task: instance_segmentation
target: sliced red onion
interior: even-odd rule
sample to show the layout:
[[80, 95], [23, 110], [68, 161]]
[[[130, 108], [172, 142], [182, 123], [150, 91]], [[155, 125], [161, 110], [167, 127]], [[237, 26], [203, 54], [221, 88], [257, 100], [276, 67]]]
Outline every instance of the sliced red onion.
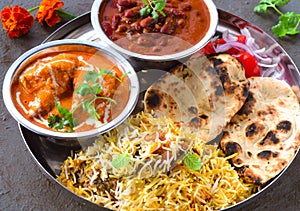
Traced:
[[238, 38], [237, 37], [230, 34], [228, 30], [225, 30], [222, 35], [222, 37], [226, 43], [227, 42], [237, 41]]
[[262, 54], [267, 50], [265, 48], [262, 48], [254, 51], [258, 54]]
[[[264, 69], [262, 75], [263, 76], [274, 77], [280, 79], [283, 75], [283, 71], [278, 70], [278, 66], [283, 56], [280, 54], [276, 56], [274, 55], [274, 51], [279, 44], [276, 43], [267, 48], [261, 48], [255, 41], [250, 32], [246, 27], [240, 30], [242, 35], [246, 36], [246, 43], [237, 42], [237, 36], [230, 34], [228, 30], [223, 32], [222, 37], [226, 44], [219, 44], [215, 47], [213, 44], [214, 49], [216, 53], [225, 52], [232, 48], [235, 48], [239, 50], [247, 52], [254, 56], [258, 62], [258, 65]], [[214, 42], [219, 37], [215, 37], [210, 41]]]
[[210, 42], [212, 42], [212, 43], [218, 39], [220, 38], [217, 36], [215, 36], [211, 38]]
[[266, 77], [270, 77], [274, 75], [276, 71], [276, 69], [274, 68], [268, 68], [267, 70], [263, 71], [262, 72], [261, 76]]
[[277, 43], [275, 43], [272, 45], [267, 49], [266, 49], [265, 53], [268, 54], [269, 54], [273, 53], [274, 49], [279, 46]]
[[258, 64], [260, 67], [269, 68], [277, 67], [278, 65], [278, 63], [268, 64], [266, 64], [258, 62]]
[[224, 44], [220, 44], [216, 46], [215, 50], [218, 54], [220, 52], [224, 52], [230, 49], [231, 48], [236, 48], [240, 50], [243, 50], [247, 52], [252, 54], [253, 53], [254, 53], [247, 45], [239, 42], [231, 41], [232, 42], [227, 42]]
[[284, 71], [285, 73], [284, 69], [282, 70], [281, 71], [276, 68], [278, 67], [272, 67], [274, 68], [269, 68], [263, 71], [262, 76], [265, 77], [270, 77], [281, 80], [284, 79]]
[[281, 58], [279, 57], [281, 56], [273, 57], [265, 57], [261, 56], [261, 55], [264, 50], [265, 49], [254, 50], [249, 46], [248, 45], [243, 43], [237, 42], [231, 41], [233, 42], [228, 42], [224, 44], [220, 44], [215, 47], [215, 51], [218, 53], [221, 52], [225, 52], [231, 48], [236, 48], [247, 52], [254, 56], [258, 61], [260, 66], [265, 67], [270, 67], [277, 66]]
[[250, 46], [253, 50], [257, 50], [260, 49], [260, 46], [256, 43], [254, 38], [252, 36], [250, 32], [247, 28], [244, 28], [240, 30], [241, 34], [245, 36], [246, 36], [246, 45]]
[[247, 37], [248, 38], [252, 37], [249, 31], [245, 26], [244, 28], [240, 29], [241, 34]]

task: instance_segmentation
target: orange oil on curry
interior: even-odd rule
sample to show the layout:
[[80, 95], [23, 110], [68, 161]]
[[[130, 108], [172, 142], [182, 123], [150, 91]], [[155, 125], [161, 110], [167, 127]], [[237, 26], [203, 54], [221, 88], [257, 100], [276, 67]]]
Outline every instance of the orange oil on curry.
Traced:
[[[94, 54], [74, 51], [66, 53], [70, 58], [60, 58], [61, 54], [52, 54], [35, 61], [22, 70], [21, 74], [17, 75], [12, 82], [11, 91], [13, 102], [19, 112], [31, 122], [41, 127], [52, 130], [48, 125], [47, 118], [53, 114], [59, 114], [55, 106], [53, 106], [54, 101], [59, 102], [61, 106], [71, 110], [74, 103], [79, 103], [81, 99], [75, 99], [74, 89], [81, 83], [83, 82], [86, 71], [90, 69], [91, 66], [105, 69], [115, 73], [116, 76], [120, 78], [123, 74], [122, 70], [104, 55], [100, 54]], [[62, 75], [60, 79], [51, 77], [47, 77], [47, 79], [40, 83], [36, 82], [31, 83], [36, 86], [29, 90], [19, 79], [27, 73], [27, 72], [35, 70], [35, 75], [39, 71], [38, 67], [43, 63], [43, 65], [47, 65], [47, 61], [57, 57], [59, 58], [57, 62], [61, 71], [64, 69], [64, 63], [73, 63], [69, 59], [79, 58], [79, 63], [82, 63], [78, 67], [74, 67], [70, 70], [72, 79], [68, 81], [69, 85], [66, 85], [66, 90], [59, 94], [59, 96], [45, 97], [44, 101], [45, 106], [52, 105], [51, 108], [46, 109], [47, 112], [43, 111], [34, 115], [29, 112], [38, 95], [42, 96], [41, 92], [45, 91], [47, 84], [52, 83], [52, 89], [55, 80], [57, 80], [63, 84], [62, 80], [68, 76]], [[129, 96], [129, 82], [126, 76], [122, 79], [122, 83], [114, 81], [109, 77], [104, 76], [103, 80], [105, 87], [103, 87], [103, 92], [106, 92], [106, 97], [110, 97], [116, 101], [116, 104], [112, 103], [108, 104], [103, 100], [97, 100], [95, 104], [98, 108], [97, 112], [99, 113], [100, 117], [98, 126], [106, 123], [112, 120], [122, 112], [127, 103]], [[75, 128], [75, 132], [85, 131], [93, 129], [97, 126], [89, 121], [89, 115], [81, 109], [79, 109], [74, 112], [74, 116], [78, 119], [79, 126]], [[30, 77], [35, 80], [39, 80], [39, 77]], [[37, 86], [41, 86], [37, 90]], [[102, 104], [100, 108], [98, 107]]]

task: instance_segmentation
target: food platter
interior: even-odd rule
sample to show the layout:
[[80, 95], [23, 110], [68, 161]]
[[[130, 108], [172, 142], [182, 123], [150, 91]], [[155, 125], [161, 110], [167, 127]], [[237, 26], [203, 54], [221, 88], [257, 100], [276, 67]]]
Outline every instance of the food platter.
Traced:
[[[67, 145], [61, 144], [54, 139], [38, 135], [28, 130], [19, 124], [20, 131], [27, 147], [38, 165], [49, 178], [66, 189], [66, 188], [56, 181], [56, 177], [60, 172], [62, 163], [70, 153], [71, 151], [75, 151], [86, 146], [80, 145]], [[95, 42], [99, 42], [100, 40], [94, 32], [90, 20], [90, 12], [88, 12], [61, 27], [47, 38], [43, 41], [46, 42], [63, 39], [75, 39], [86, 40]], [[250, 29], [258, 44], [262, 46], [270, 46], [276, 43], [271, 37], [258, 28], [236, 16], [221, 10], [219, 10], [219, 24], [217, 30], [218, 32], [222, 32], [226, 30], [233, 34], [239, 34], [240, 28], [244, 28], [246, 26]], [[294, 63], [284, 50], [284, 49], [279, 46], [277, 46], [275, 54], [282, 54], [280, 65], [282, 65], [287, 71], [285, 72], [284, 79], [291, 85], [300, 85], [300, 78], [299, 73]], [[236, 210], [249, 203], [262, 192], [275, 183], [278, 178], [283, 174], [288, 167], [287, 166], [280, 174], [263, 186], [263, 188], [251, 197], [243, 201], [223, 210]], [[298, 154], [298, 149], [294, 157]], [[87, 145], [90, 143], [84, 143]]]

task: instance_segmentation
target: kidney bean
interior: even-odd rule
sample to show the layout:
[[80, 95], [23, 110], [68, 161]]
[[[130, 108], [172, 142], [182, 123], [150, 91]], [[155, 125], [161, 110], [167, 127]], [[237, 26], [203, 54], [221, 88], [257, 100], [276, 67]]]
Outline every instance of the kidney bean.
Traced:
[[177, 21], [178, 26], [179, 26], [183, 27], [185, 24], [185, 19], [181, 18]]
[[132, 8], [131, 8], [125, 11], [124, 16], [128, 18], [135, 18], [139, 17], [139, 15], [140, 7], [134, 7]]
[[169, 34], [169, 28], [167, 24], [166, 24], [161, 27], [160, 32], [165, 34]]
[[131, 8], [136, 6], [137, 4], [137, 2], [132, 0], [118, 0], [118, 4], [121, 6], [128, 8]]
[[126, 33], [126, 37], [130, 42], [131, 40], [130, 44], [131, 43], [135, 42], [137, 38], [136, 37], [133, 32], [132, 34], [130, 30]]
[[173, 18], [168, 17], [166, 20], [165, 24], [161, 27], [160, 32], [165, 34], [169, 34], [169, 35], [175, 32], [176, 28], [176, 24]]
[[136, 48], [135, 44], [130, 44], [129, 46], [128, 44], [128, 49], [129, 51], [133, 51], [133, 53], [135, 48]]
[[167, 2], [165, 6], [165, 8], [175, 8], [175, 7], [174, 4], [173, 6], [171, 2], [169, 3]]
[[153, 52], [160, 52], [162, 50], [161, 47], [157, 46], [154, 46], [152, 49]]
[[133, 19], [125, 17], [122, 17], [121, 19], [121, 23], [128, 24], [132, 24], [133, 23]]
[[183, 12], [177, 9], [173, 8], [172, 7], [171, 11], [176, 17], [181, 18], [187, 18], [186, 14]]
[[143, 33], [151, 33], [151, 29], [145, 28], [141, 28], [143, 29], [142, 32]]
[[112, 27], [113, 29], [117, 29], [121, 19], [121, 16], [118, 14], [117, 14], [113, 16], [112, 19]]
[[162, 16], [159, 16], [157, 22], [155, 23], [161, 26], [164, 24], [167, 16], [166, 17]]
[[137, 42], [140, 46], [141, 45], [148, 47], [151, 47], [155, 45], [155, 42], [153, 40], [152, 41], [150, 37], [143, 36], [139, 36], [141, 37], [138, 37]]
[[191, 11], [192, 7], [189, 3], [185, 3], [181, 5], [182, 10], [185, 11]]
[[111, 4], [112, 8], [117, 8], [118, 0], [113, 0]]
[[140, 26], [144, 28], [152, 28], [155, 23], [155, 21], [152, 17], [148, 16], [150, 17], [147, 17], [141, 20], [140, 22]]
[[121, 13], [125, 10], [125, 7], [121, 6], [117, 4], [118, 12]]
[[165, 36], [164, 36], [160, 38], [159, 43], [160, 46], [167, 46], [168, 42], [168, 38]]
[[161, 25], [159, 24], [155, 24], [153, 30], [155, 32], [159, 32], [161, 28]]
[[119, 39], [117, 37], [112, 35], [110, 38], [112, 41], [115, 41]]
[[106, 35], [109, 37], [113, 34], [113, 30], [110, 24], [111, 23], [105, 22], [103, 22], [102, 25], [102, 27]]
[[118, 33], [126, 32], [127, 30], [127, 26], [123, 24], [119, 25], [116, 31]]
[[137, 32], [141, 30], [141, 27], [139, 22], [137, 21], [133, 23], [129, 26], [132, 28], [129, 28], [133, 31], [136, 31]]

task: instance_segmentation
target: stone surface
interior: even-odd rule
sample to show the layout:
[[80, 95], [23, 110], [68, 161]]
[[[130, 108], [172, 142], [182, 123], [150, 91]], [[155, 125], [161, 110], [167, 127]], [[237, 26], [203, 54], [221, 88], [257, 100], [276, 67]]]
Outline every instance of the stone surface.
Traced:
[[[46, 177], [35, 162], [25, 145], [18, 130], [18, 126], [14, 119], [10, 116], [4, 105], [3, 100], [2, 89], [0, 95], [0, 210], [66, 210], [96, 210], [97, 208], [77, 198]], [[257, 211], [262, 210], [299, 210], [300, 204], [300, 158], [299, 154], [289, 168], [280, 179], [265, 191], [248, 203], [243, 206], [243, 210], [253, 210]], [[300, 40], [300, 35], [277, 39], [272, 33], [271, 28], [277, 21], [278, 16], [274, 13], [267, 15], [258, 15], [253, 13], [253, 7], [260, 1], [244, 0], [215, 0], [217, 7], [234, 14], [261, 28], [271, 35], [274, 39], [280, 43], [295, 62], [298, 68], [300, 68], [300, 56], [299, 52]], [[34, 25], [29, 34], [17, 39], [8, 39], [6, 33], [1, 26], [0, 33], [0, 82], [1, 88], [6, 71], [15, 59], [27, 50], [41, 43], [45, 38], [63, 23], [53, 28], [42, 26], [35, 21]], [[77, 1], [65, 0], [64, 9], [74, 14], [79, 15], [90, 10], [93, 0]], [[35, 6], [39, 4], [39, 0], [24, 1], [20, 0], [0, 0], [0, 7], [1, 10], [6, 6], [17, 4], [27, 9]], [[299, 12], [300, 4], [299, 0], [292, 0], [288, 6], [284, 7], [283, 11], [290, 11]]]

